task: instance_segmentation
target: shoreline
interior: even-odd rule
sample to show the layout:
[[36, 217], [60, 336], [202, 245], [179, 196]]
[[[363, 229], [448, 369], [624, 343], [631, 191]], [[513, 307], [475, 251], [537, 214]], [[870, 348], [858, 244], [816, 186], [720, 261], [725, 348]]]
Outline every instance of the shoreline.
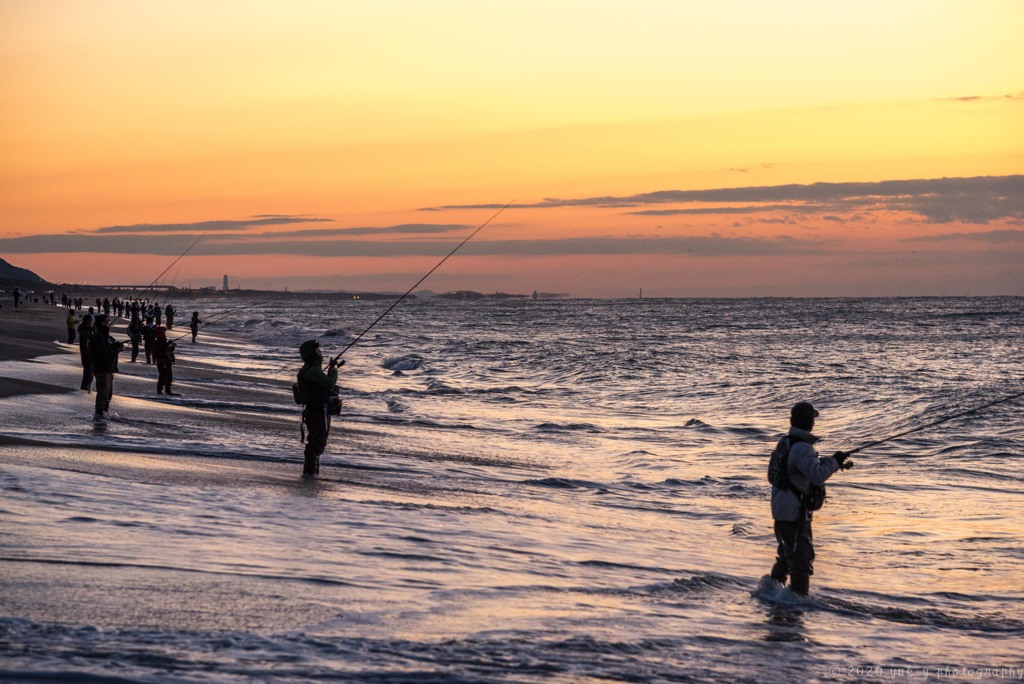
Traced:
[[[30, 361], [41, 356], [68, 353], [59, 342], [66, 340], [67, 328], [65, 322], [68, 310], [62, 307], [32, 302], [23, 304], [18, 310], [6, 301], [0, 309], [0, 361]], [[22, 379], [8, 375], [0, 375], [0, 398], [36, 394], [57, 394], [75, 392], [74, 388]]]

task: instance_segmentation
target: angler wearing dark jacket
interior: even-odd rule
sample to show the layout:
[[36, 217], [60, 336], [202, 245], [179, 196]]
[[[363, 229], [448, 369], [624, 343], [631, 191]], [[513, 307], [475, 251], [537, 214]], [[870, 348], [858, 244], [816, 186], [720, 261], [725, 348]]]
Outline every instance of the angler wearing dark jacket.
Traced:
[[297, 374], [297, 380], [300, 391], [305, 399], [302, 419], [308, 432], [308, 437], [304, 453], [304, 462], [303, 477], [315, 477], [319, 475], [319, 458], [325, 449], [330, 428], [330, 404], [333, 397], [337, 397], [337, 388], [338, 366], [343, 365], [344, 361], [330, 360], [326, 374], [322, 368], [323, 357], [318, 340], [310, 340], [301, 344], [299, 350], [304, 364]]
[[86, 314], [83, 318], [78, 328], [80, 355], [83, 368], [83, 375], [81, 385], [81, 389], [90, 392], [94, 376], [90, 344], [95, 331], [94, 326], [94, 317], [90, 314]]
[[174, 351], [177, 344], [167, 341], [165, 326], [158, 326], [154, 329], [156, 337], [153, 347], [153, 356], [156, 362], [158, 373], [157, 393], [161, 395], [165, 391], [168, 396], [180, 396], [172, 390], [173, 373], [172, 369], [175, 359]]
[[140, 344], [142, 340], [142, 332], [143, 328], [141, 319], [133, 315], [127, 329], [131, 344], [131, 362], [135, 363], [138, 357]]
[[790, 587], [796, 594], [807, 595], [809, 591], [809, 577], [813, 572], [814, 551], [812, 529], [812, 511], [806, 503], [812, 487], [823, 487], [826, 480], [842, 467], [849, 454], [837, 451], [832, 457], [820, 458], [813, 446], [819, 438], [811, 434], [818, 412], [809, 402], [800, 402], [792, 407], [789, 434], [788, 473], [791, 487], [785, 490], [773, 485], [771, 504], [776, 539], [778, 543], [777, 558], [770, 575], [782, 585], [790, 578]]
[[112, 397], [113, 375], [118, 372], [118, 355], [122, 348], [123, 343], [115, 341], [109, 331], [109, 320], [104, 314], [96, 317], [96, 330], [89, 345], [96, 382], [96, 390], [95, 413], [97, 417], [101, 417], [108, 413]]
[[146, 359], [146, 364], [152, 364], [153, 362], [152, 354], [153, 350], [153, 344], [155, 340], [155, 335], [153, 323], [151, 318], [147, 318], [146, 322], [141, 331]]

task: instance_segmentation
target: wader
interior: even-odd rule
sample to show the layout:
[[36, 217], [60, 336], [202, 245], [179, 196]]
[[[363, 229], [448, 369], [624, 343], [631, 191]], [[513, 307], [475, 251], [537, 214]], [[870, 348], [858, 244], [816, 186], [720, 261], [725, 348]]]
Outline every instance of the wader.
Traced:
[[306, 405], [303, 411], [303, 419], [307, 433], [307, 439], [304, 454], [305, 459], [303, 472], [303, 476], [319, 476], [319, 460], [326, 447], [330, 425], [330, 416], [328, 412], [328, 404]]
[[770, 573], [772, 578], [784, 585], [788, 577], [790, 577], [790, 588], [796, 593], [807, 596], [809, 589], [809, 576], [813, 574], [814, 553], [811, 520], [802, 512], [801, 519], [794, 521], [774, 521], [774, 530], [778, 544], [777, 559]]

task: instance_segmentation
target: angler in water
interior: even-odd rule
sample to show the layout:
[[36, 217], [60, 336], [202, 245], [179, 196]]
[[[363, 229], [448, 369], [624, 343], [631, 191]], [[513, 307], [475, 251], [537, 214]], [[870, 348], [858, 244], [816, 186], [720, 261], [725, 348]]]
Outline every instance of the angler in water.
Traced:
[[300, 345], [299, 349], [304, 365], [297, 373], [297, 393], [296, 400], [304, 404], [302, 419], [308, 434], [304, 455], [303, 477], [317, 477], [319, 473], [319, 459], [325, 449], [330, 428], [331, 415], [340, 415], [341, 404], [337, 387], [338, 367], [344, 364], [344, 360], [334, 356], [329, 362], [326, 374], [322, 367], [323, 357], [318, 340], [308, 340]]
[[96, 316], [95, 323], [95, 331], [89, 344], [93, 370], [96, 382], [95, 416], [100, 419], [109, 415], [109, 408], [113, 393], [113, 377], [118, 371], [118, 355], [123, 348], [123, 343], [117, 341], [110, 335], [109, 324], [109, 317], [105, 314]]
[[814, 554], [812, 528], [812, 512], [821, 507], [825, 498], [824, 482], [843, 467], [852, 467], [852, 462], [846, 463], [849, 453], [838, 451], [831, 457], [820, 458], [813, 446], [819, 439], [811, 433], [819, 413], [809, 402], [800, 402], [792, 407], [789, 433], [778, 444], [769, 464], [769, 480], [772, 484], [771, 506], [775, 534], [778, 544], [777, 559], [769, 575], [783, 585], [789, 577], [791, 591], [806, 596], [809, 591], [809, 578], [813, 571]]

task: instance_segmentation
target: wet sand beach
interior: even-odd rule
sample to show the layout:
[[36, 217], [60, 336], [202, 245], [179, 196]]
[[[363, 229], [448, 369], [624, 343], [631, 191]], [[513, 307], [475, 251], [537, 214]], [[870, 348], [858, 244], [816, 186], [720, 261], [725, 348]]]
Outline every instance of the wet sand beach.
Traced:
[[[0, 361], [27, 361], [44, 355], [62, 352], [60, 341], [66, 340], [66, 323], [67, 309], [36, 303], [23, 304], [18, 310], [9, 303], [5, 303], [0, 313]], [[70, 392], [73, 388], [33, 381], [0, 372], [0, 398], [29, 394], [46, 394]]]

